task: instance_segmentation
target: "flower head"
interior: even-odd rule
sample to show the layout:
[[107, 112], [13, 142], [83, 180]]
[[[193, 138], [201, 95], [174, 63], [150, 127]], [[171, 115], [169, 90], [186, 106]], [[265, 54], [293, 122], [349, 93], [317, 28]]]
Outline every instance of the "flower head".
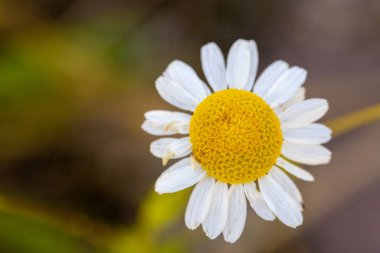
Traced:
[[257, 215], [266, 220], [273, 220], [277, 218], [286, 225], [295, 228], [303, 223], [301, 193], [287, 174], [292, 175], [306, 181], [314, 181], [313, 176], [294, 163], [316, 165], [328, 163], [331, 157], [331, 152], [320, 144], [330, 141], [332, 131], [325, 126], [314, 122], [321, 118], [328, 110], [328, 102], [323, 99], [305, 99], [305, 90], [302, 86], [306, 79], [307, 72], [298, 66], [290, 67], [285, 61], [276, 61], [267, 67], [255, 82], [258, 63], [258, 55], [256, 42], [239, 39], [234, 43], [229, 52], [226, 65], [221, 51], [215, 43], [208, 43], [201, 48], [202, 67], [209, 86], [204, 83], [190, 66], [175, 59], [156, 82], [156, 87], [161, 97], [169, 103], [192, 114], [171, 111], [157, 110], [147, 112], [142, 127], [148, 133], [160, 136], [182, 134], [189, 135], [182, 138], [160, 138], [151, 144], [151, 153], [162, 159], [165, 166], [170, 159], [183, 158], [163, 172], [156, 182], [155, 189], [158, 193], [172, 193], [195, 185], [186, 210], [185, 223], [191, 230], [201, 225], [207, 236], [212, 239], [223, 233], [225, 241], [233, 243], [239, 238], [245, 225], [247, 205], [247, 200]]

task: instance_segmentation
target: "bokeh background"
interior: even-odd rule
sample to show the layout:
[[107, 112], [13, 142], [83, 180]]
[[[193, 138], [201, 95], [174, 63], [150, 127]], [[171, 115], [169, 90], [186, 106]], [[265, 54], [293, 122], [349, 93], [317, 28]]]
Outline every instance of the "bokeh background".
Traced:
[[[237, 38], [256, 39], [259, 49], [261, 70], [272, 61], [281, 59], [306, 68], [309, 72], [306, 84], [308, 97], [323, 97], [329, 100], [331, 108], [324, 120], [334, 126], [336, 117], [380, 103], [380, 4], [379, 0], [260, 1], [196, 0], [190, 1], [154, 0], [1, 0], [0, 8], [0, 253], [81, 253], [88, 252], [117, 253], [126, 252], [315, 252], [380, 252], [380, 123], [372, 123], [338, 135], [327, 145], [333, 152], [332, 163], [326, 166], [308, 168], [317, 178], [313, 184], [296, 181], [305, 198], [304, 225], [294, 230], [279, 223], [262, 221], [250, 210], [243, 235], [235, 245], [226, 244], [221, 238], [211, 241], [205, 237], [201, 229], [190, 231], [185, 228], [183, 217], [189, 191], [159, 197], [153, 192], [154, 181], [163, 170], [161, 162], [149, 153], [149, 143], [155, 138], [144, 133], [140, 128], [145, 111], [153, 109], [173, 109], [155, 91], [154, 82], [172, 59], [180, 59], [190, 63], [202, 77], [199, 56], [200, 46], [209, 41], [216, 41], [225, 53]], [[353, 122], [350, 118], [338, 126]]]

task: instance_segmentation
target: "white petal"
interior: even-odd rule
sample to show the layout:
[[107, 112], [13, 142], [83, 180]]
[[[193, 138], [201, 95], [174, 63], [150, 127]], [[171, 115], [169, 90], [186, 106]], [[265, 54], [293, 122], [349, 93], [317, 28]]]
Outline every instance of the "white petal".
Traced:
[[331, 156], [331, 152], [326, 148], [320, 145], [312, 145], [292, 143], [285, 140], [282, 147], [282, 154], [289, 159], [297, 162], [309, 165], [315, 165], [326, 164], [330, 162]]
[[220, 49], [216, 43], [211, 42], [201, 47], [201, 61], [203, 70], [206, 78], [208, 82], [215, 92], [222, 90], [227, 89], [226, 79], [225, 81], [226, 72], [225, 63], [223, 55]]
[[210, 207], [205, 219], [202, 225], [203, 229], [206, 234], [210, 239], [214, 239], [222, 232], [227, 220], [228, 208], [228, 188], [226, 183], [218, 182], [215, 185], [212, 195]]
[[258, 64], [258, 54], [256, 42], [252, 40], [246, 41], [248, 40], [238, 39], [232, 46], [228, 54], [227, 61], [226, 78], [228, 86], [232, 88], [247, 90], [251, 90], [253, 85], [257, 70]]
[[168, 150], [169, 145], [174, 141], [178, 139], [175, 138], [161, 138], [152, 142], [150, 146], [150, 152], [155, 156], [159, 158], [161, 158], [165, 156]]
[[287, 101], [294, 96], [298, 89], [302, 86], [306, 79], [307, 74], [306, 70], [296, 66], [291, 68], [282, 74], [270, 88], [267, 92], [263, 97], [267, 103], [273, 107], [277, 106]]
[[191, 150], [192, 146], [190, 142], [189, 137], [184, 137], [179, 139], [173, 138], [162, 138], [152, 142], [150, 148], [151, 153], [157, 157], [161, 158], [163, 159], [163, 163], [165, 166], [170, 159], [175, 159], [183, 157], [191, 153], [192, 149]]
[[197, 228], [204, 220], [206, 216], [210, 206], [212, 193], [214, 189], [215, 184], [215, 180], [211, 177], [205, 176], [205, 178], [200, 181], [195, 187], [192, 193], [186, 210], [185, 217], [185, 223], [188, 228], [193, 230]]
[[192, 116], [186, 113], [185, 113], [173, 111], [159, 110], [153, 110], [145, 113], [144, 115], [147, 120], [154, 121], [160, 123], [164, 123], [174, 121], [184, 122], [189, 123]]
[[283, 127], [300, 127], [305, 126], [319, 119], [327, 112], [328, 108], [328, 102], [324, 99], [319, 99], [315, 98], [313, 99], [308, 99], [300, 103], [295, 104], [286, 109], [284, 112], [279, 114], [280, 119]]
[[169, 64], [163, 75], [165, 77], [174, 82], [179, 86], [185, 90], [194, 97], [201, 101], [209, 95], [210, 91], [207, 86], [198, 76], [191, 66], [179, 60], [175, 60]]
[[253, 92], [261, 97], [263, 97], [268, 91], [275, 82], [284, 72], [288, 70], [289, 66], [286, 62], [279, 60], [278, 60], [269, 65], [263, 72], [259, 77], [255, 83], [253, 90]]
[[185, 137], [177, 139], [169, 145], [168, 150], [169, 148], [168, 153], [170, 153], [172, 154], [174, 159], [182, 157], [187, 155], [191, 153], [192, 149], [191, 151], [192, 146], [190, 142], [190, 138], [188, 137]]
[[166, 193], [170, 193], [179, 191], [189, 187], [195, 184], [201, 180], [205, 176], [206, 172], [199, 166], [194, 166], [194, 164], [190, 158], [185, 158], [176, 163], [163, 172], [157, 180], [155, 186], [155, 191], [160, 194]]
[[247, 198], [248, 199], [251, 206], [254, 210], [258, 216], [265, 220], [271, 221], [275, 220], [275, 217], [263, 198], [261, 193], [256, 189], [256, 184], [253, 182], [246, 184], [244, 186], [245, 193]]
[[279, 157], [276, 162], [276, 165], [282, 168], [288, 172], [289, 173], [299, 178], [300, 179], [307, 181], [314, 181], [314, 178], [312, 174], [311, 174], [307, 171], [295, 165], [296, 164], [291, 163], [280, 157]]
[[202, 100], [196, 97], [190, 93], [185, 89], [173, 81], [165, 77], [161, 76], [156, 81], [156, 88], [159, 93], [164, 100], [173, 105], [181, 109], [190, 111], [194, 111], [196, 107]]
[[302, 214], [297, 205], [287, 192], [285, 192], [282, 188], [274, 179], [267, 175], [258, 179], [260, 190], [264, 199], [272, 211], [278, 218], [281, 221], [286, 225], [294, 228], [302, 224], [303, 220]]
[[306, 93], [306, 89], [304, 87], [300, 87], [294, 95], [294, 96], [289, 99], [288, 101], [281, 105], [282, 109], [284, 110], [293, 105], [297, 103], [299, 103], [305, 100]]
[[226, 242], [233, 243], [240, 237], [243, 231], [246, 220], [246, 213], [247, 209], [246, 204], [246, 199], [244, 193], [244, 188], [242, 184], [232, 185], [229, 190], [228, 203], [228, 215], [226, 225], [223, 230], [223, 235]]
[[304, 144], [322, 144], [327, 142], [331, 139], [331, 135], [332, 131], [329, 128], [322, 124], [314, 123], [315, 124], [311, 124], [304, 127], [296, 128], [285, 128], [283, 131], [283, 136], [285, 140], [292, 142]]
[[276, 115], [278, 115], [283, 112], [283, 110], [281, 106], [277, 106], [272, 108]]
[[162, 110], [153, 110], [145, 113], [145, 120], [142, 126], [143, 130], [153, 135], [162, 135], [185, 134], [189, 134], [189, 127], [191, 116], [187, 114], [179, 112], [166, 111]]
[[298, 206], [301, 211], [304, 210], [302, 206], [303, 202], [301, 194], [299, 190], [292, 180], [280, 169], [275, 166], [273, 166], [268, 174], [270, 176], [283, 188], [283, 190], [287, 192], [292, 199], [296, 202]]

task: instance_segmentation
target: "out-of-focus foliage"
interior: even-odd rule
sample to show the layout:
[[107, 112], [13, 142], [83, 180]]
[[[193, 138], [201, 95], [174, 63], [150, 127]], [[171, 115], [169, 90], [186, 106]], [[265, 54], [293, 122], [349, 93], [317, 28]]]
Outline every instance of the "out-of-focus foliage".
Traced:
[[170, 195], [159, 195], [155, 193], [150, 193], [145, 199], [140, 207], [140, 210], [136, 224], [126, 232], [121, 235], [115, 242], [112, 248], [115, 253], [132, 252], [168, 252], [173, 253], [188, 252], [184, 238], [179, 234], [174, 231], [170, 231], [170, 227], [174, 226], [178, 223], [178, 219], [182, 219], [183, 210], [186, 205], [188, 195], [188, 191], [183, 191], [178, 193]]
[[78, 229], [81, 224], [85, 224], [78, 219], [71, 224], [72, 220], [67, 220], [65, 226], [61, 217], [48, 210], [44, 210], [32, 204], [21, 203], [20, 200], [13, 200], [1, 197], [0, 206], [0, 234], [1, 252], [8, 252], [20, 253], [29, 252], [43, 253], [54, 252], [61, 253], [72, 252], [78, 253], [87, 252], [109, 252], [101, 244], [92, 242], [89, 240], [83, 240], [82, 233], [83, 228]]
[[[15, 156], [20, 152], [25, 152], [25, 149], [32, 149], [36, 144], [43, 145], [42, 141], [48, 141], [61, 129], [69, 126], [78, 116], [81, 108], [85, 109], [98, 101], [101, 94], [105, 98], [104, 93], [110, 93], [120, 82], [120, 75], [111, 69], [108, 59], [103, 55], [99, 54], [100, 48], [95, 48], [93, 42], [90, 47], [66, 40], [60, 32], [52, 30], [48, 27], [39, 27], [32, 33], [24, 33], [15, 35], [3, 49], [5, 53], [0, 60], [0, 73], [2, 80], [0, 87], [0, 101], [2, 108], [1, 138], [7, 147], [0, 154], [3, 159]], [[123, 80], [126, 85], [129, 83]]]
[[[102, 253], [147, 252], [177, 253], [188, 252], [184, 238], [173, 229], [178, 224], [178, 220], [182, 218], [183, 210], [188, 198], [188, 190], [172, 195], [159, 195], [155, 193], [151, 193], [146, 196], [139, 210], [137, 222], [129, 228], [122, 227], [111, 229], [102, 225], [78, 215], [72, 217], [65, 222], [65, 217], [49, 210], [45, 210], [33, 205], [26, 205], [10, 199], [3, 199], [0, 205], [0, 241], [5, 252], [13, 252], [17, 253], [32, 252], [44, 253], [51, 252], [69, 252], [78, 253], [87, 252]], [[18, 244], [20, 240], [24, 243]]]
[[79, 253], [84, 252], [98, 252], [98, 250], [90, 245], [68, 234], [45, 225], [13, 214], [12, 213], [0, 212], [0, 234], [1, 252], [24, 253], [24, 252], [39, 253], [49, 253], [54, 252], [58, 253], [77, 252]]
[[[135, 85], [142, 63], [148, 58], [146, 44], [140, 39], [129, 39], [127, 44], [123, 36], [129, 32], [134, 32], [130, 24], [136, 23], [137, 11], [129, 15], [103, 17], [81, 24], [52, 25], [28, 15], [24, 18], [31, 24], [21, 22], [21, 28], [13, 29], [1, 44], [0, 71], [1, 80], [0, 87], [0, 103], [2, 116], [0, 120], [0, 137], [3, 148], [0, 152], [0, 162], [6, 166], [10, 161], [19, 159], [28, 154], [33, 154], [40, 147], [47, 146], [61, 133], [73, 127], [83, 114], [117, 97]], [[92, 232], [102, 227], [90, 218], [84, 222], [82, 216], [72, 218], [65, 224], [65, 216], [58, 215], [50, 209], [42, 211], [34, 205], [16, 205], [5, 202], [0, 207], [0, 251], [20, 253], [29, 252], [79, 252], [184, 252], [184, 243], [180, 235], [170, 232], [170, 228], [176, 225], [186, 203], [187, 191], [178, 194], [159, 196], [154, 192], [149, 193], [138, 210], [137, 219], [129, 228], [123, 226], [110, 230]], [[5, 20], [10, 19], [13, 14], [28, 12], [21, 6], [5, 1], [2, 6]]]

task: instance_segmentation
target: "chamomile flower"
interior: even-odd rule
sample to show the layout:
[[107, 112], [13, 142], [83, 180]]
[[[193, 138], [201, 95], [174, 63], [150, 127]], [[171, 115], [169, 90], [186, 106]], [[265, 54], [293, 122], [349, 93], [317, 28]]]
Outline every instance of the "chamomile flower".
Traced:
[[159, 136], [184, 135], [184, 137], [164, 137], [152, 142], [150, 150], [153, 155], [162, 159], [164, 166], [171, 159], [181, 159], [161, 174], [155, 185], [155, 189], [159, 194], [176, 192], [195, 185], [185, 213], [185, 224], [190, 229], [195, 229], [201, 225], [208, 238], [214, 239], [222, 233], [226, 241], [232, 243], [239, 238], [245, 225], [248, 202], [257, 215], [265, 220], [279, 220], [287, 226], [294, 228], [302, 224], [303, 201], [299, 190], [290, 178], [289, 174], [305, 181], [314, 181], [313, 176], [296, 164], [317, 165], [329, 163], [332, 153], [322, 145], [331, 139], [331, 130], [325, 126], [314, 122], [321, 118], [328, 110], [327, 100], [317, 98], [305, 100], [305, 90], [302, 86], [306, 79], [307, 73], [304, 69], [296, 66], [291, 67], [284, 61], [276, 61], [268, 66], [255, 82], [258, 65], [258, 55], [256, 43], [252, 40], [239, 39], [231, 46], [226, 63], [219, 47], [213, 42], [204, 45], [201, 50], [202, 67], [209, 86], [202, 81], [191, 67], [182, 61], [174, 60], [156, 82], [156, 88], [163, 99], [172, 105], [187, 112], [156, 110], [147, 112], [142, 127], [148, 133]]

